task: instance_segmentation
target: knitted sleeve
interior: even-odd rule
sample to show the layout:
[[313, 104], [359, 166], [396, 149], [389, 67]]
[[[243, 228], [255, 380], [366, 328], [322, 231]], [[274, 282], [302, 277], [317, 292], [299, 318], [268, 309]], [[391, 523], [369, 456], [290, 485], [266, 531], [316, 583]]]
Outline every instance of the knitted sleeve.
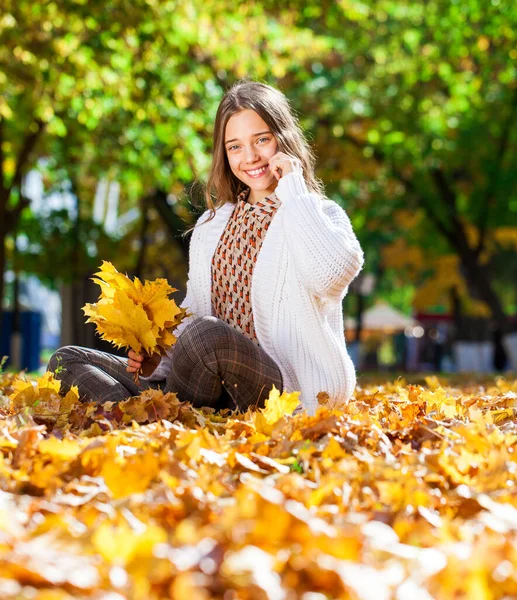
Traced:
[[291, 172], [280, 178], [275, 191], [285, 207], [285, 217], [284, 222], [286, 242], [305, 287], [318, 296], [325, 297], [331, 296], [342, 298], [348, 286], [360, 271], [364, 263], [364, 255], [358, 240], [352, 228], [348, 214], [335, 202], [325, 202], [309, 191], [301, 172]]

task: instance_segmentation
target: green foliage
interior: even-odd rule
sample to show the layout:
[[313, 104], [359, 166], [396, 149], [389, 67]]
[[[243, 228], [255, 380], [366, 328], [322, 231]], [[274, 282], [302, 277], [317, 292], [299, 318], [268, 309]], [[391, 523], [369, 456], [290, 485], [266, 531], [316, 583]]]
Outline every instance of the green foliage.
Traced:
[[[318, 146], [323, 177], [331, 190], [345, 198], [345, 207], [355, 216], [354, 225], [367, 252], [367, 266], [380, 264], [379, 247], [401, 236], [421, 248], [427, 256], [464, 252], [461, 259], [477, 261], [496, 227], [517, 225], [517, 133], [516, 42], [517, 8], [506, 2], [481, 3], [477, 0], [461, 0], [455, 3], [434, 1], [423, 4], [382, 0], [366, 4], [356, 1], [331, 4], [316, 17], [301, 10], [295, 23], [306, 26], [311, 20], [315, 29], [333, 38], [334, 54], [313, 64], [311, 78], [299, 77], [304, 87], [297, 103], [309, 117], [310, 128], [318, 131]], [[422, 219], [411, 228], [401, 226], [394, 217], [401, 210], [418, 211]], [[469, 226], [482, 235], [469, 237]], [[489, 271], [490, 279], [500, 279], [495, 272]], [[491, 283], [484, 282], [485, 293]]]
[[102, 225], [94, 222], [90, 218], [77, 222], [71, 219], [67, 209], [51, 210], [45, 216], [35, 215], [29, 211], [24, 212], [20, 225], [19, 248], [16, 258], [18, 269], [26, 273], [37, 275], [42, 281], [54, 289], [59, 282], [70, 283], [79, 276], [92, 272], [97, 267], [101, 256], [105, 261], [118, 254], [119, 248], [118, 240], [107, 235]]
[[[0, 63], [3, 115], [8, 140], [7, 165], [12, 164], [26, 134], [39, 120], [45, 124], [47, 143], [62, 144], [69, 160], [68, 168], [84, 168], [86, 162], [90, 172], [110, 172], [133, 188], [127, 193], [136, 198], [148, 184], [170, 186], [173, 181], [189, 181], [208, 168], [211, 127], [215, 111], [224, 87], [237, 78], [247, 74], [268, 78], [286, 71], [291, 62], [330, 51], [330, 44], [306, 31], [293, 31], [279, 23], [271, 26], [260, 5], [236, 11], [231, 3], [180, 3], [173, 7], [168, 3], [135, 2], [128, 11], [127, 3], [120, 0], [81, 6], [74, 2], [36, 6], [31, 1], [8, 2], [0, 31]], [[245, 23], [252, 17], [257, 37], [250, 42]], [[229, 36], [219, 34], [223, 24]], [[46, 147], [55, 156], [56, 145]]]
[[[22, 202], [15, 175], [34, 166], [39, 156], [51, 157], [45, 180], [47, 187], [71, 180], [80, 204], [80, 219], [86, 224], [81, 239], [84, 268], [88, 267], [88, 252], [102, 235], [91, 222], [92, 200], [97, 181], [102, 175], [121, 182], [121, 211], [134, 207], [142, 196], [157, 186], [180, 196], [187, 185], [205, 176], [210, 159], [213, 118], [223, 92], [234, 80], [247, 75], [278, 85], [289, 97], [318, 153], [318, 174], [326, 184], [328, 195], [344, 205], [367, 253], [367, 270], [380, 271], [382, 245], [407, 234], [429, 253], [451, 252], [451, 241], [465, 223], [488, 229], [517, 222], [515, 105], [517, 10], [507, 2], [453, 1], [433, 0], [425, 4], [379, 0], [365, 4], [357, 0], [342, 3], [292, 2], [284, 6], [269, 1], [240, 5], [228, 3], [122, 1], [35, 3], [25, 0], [7, 0], [0, 23], [0, 124], [3, 139], [2, 182], [5, 190], [15, 183], [8, 200], [11, 208]], [[59, 224], [60, 215], [49, 216], [49, 223], [38, 227], [28, 213], [19, 226], [34, 248], [55, 239], [60, 226], [65, 228], [60, 264], [64, 255], [78, 257], [68, 240], [75, 226]], [[420, 210], [424, 219], [410, 231], [393, 218], [399, 209]], [[45, 271], [33, 252], [24, 257], [28, 270]], [[174, 208], [188, 221], [189, 205], [182, 196]], [[31, 147], [22, 165], [19, 160], [25, 147]]]

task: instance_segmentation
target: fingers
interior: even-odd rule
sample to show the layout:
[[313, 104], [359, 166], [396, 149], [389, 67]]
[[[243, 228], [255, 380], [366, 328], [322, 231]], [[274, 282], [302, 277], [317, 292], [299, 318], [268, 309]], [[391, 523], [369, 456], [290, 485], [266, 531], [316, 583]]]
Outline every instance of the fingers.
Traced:
[[126, 367], [126, 371], [129, 372], [133, 373], [141, 369], [141, 363], [139, 362], [128, 360], [128, 366]]
[[282, 172], [279, 166], [275, 166], [274, 168], [273, 166], [272, 172], [276, 179], [278, 180], [281, 178], [281, 174]]
[[125, 371], [133, 373], [141, 369], [142, 363], [144, 357], [142, 355], [138, 354], [131, 349], [128, 354], [129, 358], [128, 359], [128, 365]]
[[301, 170], [301, 163], [299, 159], [295, 157], [293, 157], [281, 152], [279, 152], [270, 158], [269, 163], [270, 170], [278, 181], [284, 174], [290, 173], [294, 171]]
[[276, 164], [275, 156], [271, 158], [269, 162], [269, 166], [270, 170], [276, 179], [279, 180], [281, 177], [282, 173], [281, 168], [280, 166]]

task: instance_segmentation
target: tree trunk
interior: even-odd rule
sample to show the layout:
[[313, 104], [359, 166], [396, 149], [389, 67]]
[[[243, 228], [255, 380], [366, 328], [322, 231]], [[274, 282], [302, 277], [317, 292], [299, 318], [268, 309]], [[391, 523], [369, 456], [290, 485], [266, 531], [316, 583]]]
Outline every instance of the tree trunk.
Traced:
[[451, 303], [451, 310], [455, 333], [456, 338], [458, 334], [462, 329], [463, 317], [462, 313], [461, 304], [458, 292], [456, 287], [450, 287], [449, 292]]
[[355, 338], [353, 342], [360, 343], [361, 339], [362, 327], [363, 320], [362, 318], [364, 310], [364, 295], [358, 292], [356, 295], [357, 301], [356, 321], [356, 325]]
[[148, 197], [141, 197], [141, 205], [142, 219], [139, 238], [140, 245], [137, 260], [134, 271], [134, 275], [143, 280], [143, 276], [146, 259], [146, 254], [148, 243], [148, 230], [149, 226], [148, 203]]
[[61, 319], [61, 345], [76, 345], [86, 347], [95, 347], [95, 327], [91, 324], [86, 324], [86, 318], [81, 310], [85, 303], [90, 302], [95, 302], [97, 298], [92, 293], [93, 284], [88, 281], [88, 276], [81, 279], [76, 279], [74, 282], [62, 285], [60, 290], [60, 294], [62, 306]]
[[[6, 264], [6, 239], [9, 232], [7, 221], [7, 208], [8, 196], [3, 190], [0, 194], [0, 314], [3, 310], [4, 288], [4, 280]], [[2, 167], [0, 164], [0, 174]]]
[[71, 285], [72, 293], [71, 301], [72, 309], [71, 321], [72, 339], [72, 343], [78, 345], [86, 345], [83, 340], [84, 323], [81, 323], [78, 314], [82, 316], [81, 306], [83, 297], [81, 281], [83, 275], [80, 266], [82, 261], [81, 256], [82, 252], [81, 241], [82, 226], [81, 222], [80, 201], [78, 187], [74, 176], [70, 176], [71, 188], [75, 197], [76, 213], [76, 219], [74, 225], [74, 244], [71, 257], [72, 263], [72, 281]]
[[[484, 302], [489, 306], [492, 318], [497, 326], [503, 333], [507, 331], [509, 324], [501, 301], [493, 287], [490, 274], [485, 266], [481, 263], [479, 258], [484, 247], [474, 248], [469, 244], [465, 227], [455, 213], [452, 218], [452, 229], [447, 228], [435, 214], [427, 203], [422, 200], [421, 204], [438, 232], [443, 236], [460, 259], [462, 274], [473, 297]], [[444, 205], [451, 204], [452, 200], [445, 198]]]
[[[0, 115], [0, 313], [3, 307], [4, 279], [6, 260], [5, 244], [7, 235], [16, 228], [23, 210], [30, 205], [29, 199], [22, 197], [21, 190], [22, 178], [29, 169], [31, 164], [31, 157], [37, 143], [45, 128], [45, 124], [39, 119], [35, 119], [27, 130], [27, 133], [21, 144], [12, 180], [8, 184], [6, 181], [4, 167], [4, 157], [2, 146], [5, 139], [2, 117]], [[8, 209], [8, 204], [13, 190], [18, 190], [20, 196], [16, 207]]]
[[4, 287], [4, 278], [6, 263], [6, 255], [5, 246], [7, 234], [5, 224], [0, 215], [0, 314], [3, 309]]
[[155, 208], [162, 218], [170, 234], [177, 242], [181, 248], [186, 260], [188, 261], [189, 249], [189, 241], [181, 235], [189, 226], [189, 224], [185, 223], [176, 213], [167, 202], [167, 194], [162, 190], [157, 190], [151, 195], [151, 200]]
[[503, 333], [507, 331], [508, 327], [508, 319], [503, 307], [500, 299], [494, 290], [491, 279], [486, 267], [480, 263], [474, 252], [459, 240], [457, 249], [464, 272], [464, 276], [470, 290], [474, 292], [474, 296], [486, 303], [490, 308], [492, 317], [497, 326]]

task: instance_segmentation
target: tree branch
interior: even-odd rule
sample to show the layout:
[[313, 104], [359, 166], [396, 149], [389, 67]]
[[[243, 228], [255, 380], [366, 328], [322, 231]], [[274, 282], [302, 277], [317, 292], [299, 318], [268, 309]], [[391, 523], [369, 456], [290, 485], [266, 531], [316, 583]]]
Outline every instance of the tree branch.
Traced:
[[145, 263], [148, 241], [148, 230], [150, 221], [148, 211], [149, 200], [150, 200], [149, 196], [143, 196], [140, 200], [140, 205], [142, 214], [142, 218], [139, 236], [140, 246], [134, 271], [134, 275], [142, 279]]
[[[14, 176], [8, 187], [2, 182], [0, 194], [0, 202], [2, 202], [3, 207], [1, 212], [6, 224], [6, 230], [8, 233], [12, 231], [16, 225], [21, 213], [26, 207], [30, 205], [30, 200], [23, 195], [21, 189], [21, 182], [32, 152], [45, 127], [45, 123], [39, 120], [35, 120], [37, 129], [27, 135], [23, 143], [17, 158]], [[7, 207], [10, 195], [15, 188], [19, 188], [19, 200], [17, 205], [9, 210]]]
[[450, 219], [453, 227], [452, 231], [456, 240], [459, 238], [466, 241], [465, 230], [463, 225], [459, 217], [457, 202], [457, 196], [447, 179], [443, 170], [436, 168], [431, 168], [431, 174], [441, 198], [443, 198], [444, 203], [450, 214]]
[[457, 216], [458, 212], [457, 207], [457, 199], [454, 191], [449, 184], [442, 169], [441, 169], [435, 167], [430, 170], [431, 175], [440, 194], [449, 210], [452, 216]]
[[8, 234], [14, 229], [21, 214], [24, 209], [30, 205], [30, 199], [20, 194], [19, 200], [16, 206], [10, 209], [7, 209], [5, 214], [6, 228]]
[[422, 204], [425, 211], [428, 217], [432, 222], [438, 231], [440, 231], [447, 241], [451, 244], [452, 248], [456, 248], [457, 244], [456, 243], [457, 239], [454, 233], [448, 229], [438, 217], [426, 200], [422, 196]]
[[[393, 165], [389, 165], [393, 174], [406, 188], [406, 189], [419, 198], [428, 217], [447, 240], [453, 244], [455, 239], [454, 232], [449, 230], [434, 211], [422, 194], [417, 189], [413, 181], [405, 176], [398, 168]], [[373, 147], [373, 157], [381, 164], [386, 165], [387, 162], [385, 154], [380, 149]], [[344, 134], [345, 139], [360, 149], [364, 149], [367, 145], [348, 134]]]
[[185, 257], [188, 258], [189, 246], [189, 242], [181, 234], [185, 228], [185, 224], [183, 221], [169, 205], [167, 201], [167, 196], [166, 191], [159, 189], [153, 191], [147, 199], [148, 204], [154, 207], [162, 219], [171, 236], [179, 245]]

